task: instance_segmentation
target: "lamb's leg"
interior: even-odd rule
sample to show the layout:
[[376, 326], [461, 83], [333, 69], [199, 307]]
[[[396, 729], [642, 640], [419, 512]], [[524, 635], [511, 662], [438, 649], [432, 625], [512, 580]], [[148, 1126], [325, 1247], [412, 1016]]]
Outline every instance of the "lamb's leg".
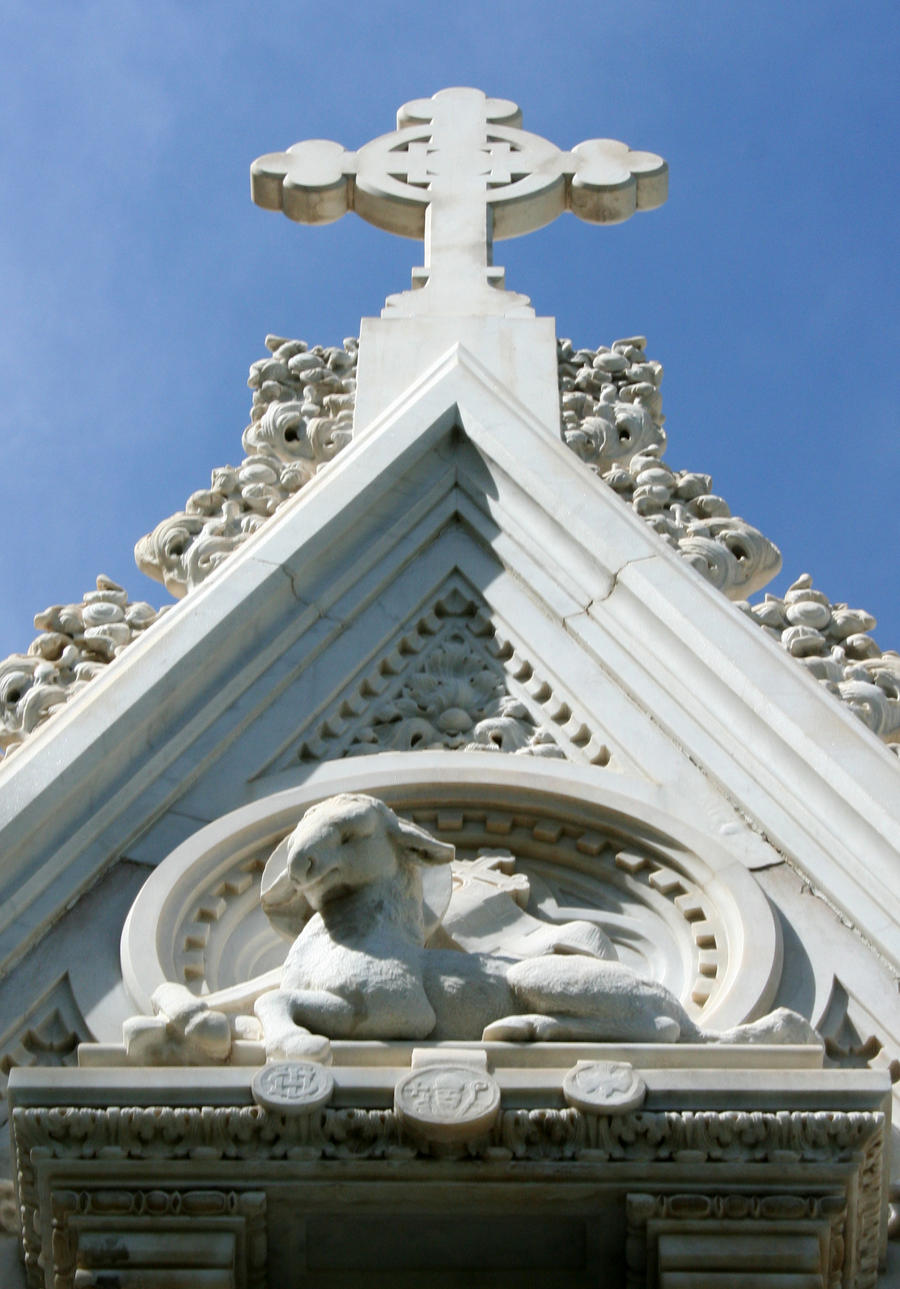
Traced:
[[537, 1020], [530, 1019], [534, 1033], [528, 1034], [528, 1025], [509, 1017], [488, 1027], [484, 1036], [500, 1037], [497, 1025], [507, 1026], [510, 1034], [519, 1029], [521, 1038], [538, 1037], [549, 1040], [658, 1042], [705, 1041], [675, 996], [659, 983], [645, 980], [623, 964], [584, 957], [556, 955], [526, 960], [511, 965], [506, 977], [515, 997], [528, 1013], [537, 1013]]
[[484, 1029], [482, 1037], [484, 1041], [529, 1042], [533, 1041], [586, 1042], [652, 1042], [661, 1043], [676, 1042], [681, 1034], [677, 1020], [660, 1015], [650, 1018], [641, 1017], [630, 1026], [627, 1017], [622, 1017], [614, 1021], [567, 1015], [548, 1015], [536, 1013], [523, 1013], [505, 1017], [493, 1022]]
[[263, 995], [255, 1002], [255, 1012], [263, 1027], [267, 1059], [301, 1059], [326, 1063], [331, 1059], [330, 1040], [322, 1031], [336, 1036], [351, 1029], [355, 1018], [354, 1008], [345, 1000], [327, 991], [305, 991], [277, 989]]

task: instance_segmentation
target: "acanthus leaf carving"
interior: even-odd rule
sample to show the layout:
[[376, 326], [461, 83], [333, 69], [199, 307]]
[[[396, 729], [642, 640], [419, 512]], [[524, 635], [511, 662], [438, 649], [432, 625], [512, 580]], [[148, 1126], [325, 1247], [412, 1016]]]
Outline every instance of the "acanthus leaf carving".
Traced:
[[[171, 1106], [96, 1108], [81, 1107], [17, 1108], [13, 1116], [24, 1203], [33, 1185], [32, 1151], [58, 1159], [94, 1158], [103, 1151], [132, 1159], [189, 1159], [201, 1148], [208, 1159], [251, 1160], [289, 1158], [299, 1145], [318, 1158], [383, 1158], [400, 1146], [410, 1150], [395, 1112], [384, 1109], [329, 1107], [304, 1115], [283, 1115], [252, 1105], [207, 1107]], [[620, 1114], [593, 1114], [571, 1108], [502, 1109], [488, 1139], [476, 1147], [481, 1155], [499, 1147], [520, 1160], [581, 1158], [595, 1162], [666, 1161], [687, 1150], [697, 1162], [784, 1162], [788, 1155], [801, 1164], [849, 1163], [864, 1153], [874, 1158], [883, 1142], [884, 1117], [880, 1112], [830, 1110], [808, 1111], [630, 1111]], [[880, 1193], [880, 1179], [876, 1179], [875, 1203]], [[416, 1144], [422, 1154], [428, 1146]]]

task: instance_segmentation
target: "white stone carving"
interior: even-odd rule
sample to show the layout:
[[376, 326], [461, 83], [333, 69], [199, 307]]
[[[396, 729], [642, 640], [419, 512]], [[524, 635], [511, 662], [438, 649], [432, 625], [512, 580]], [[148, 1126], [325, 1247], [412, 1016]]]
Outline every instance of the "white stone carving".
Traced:
[[435, 1063], [401, 1076], [394, 1088], [394, 1109], [402, 1125], [429, 1141], [442, 1142], [463, 1141], [478, 1137], [490, 1131], [499, 1115], [501, 1098], [499, 1086], [489, 1074], [469, 1066]]
[[662, 158], [609, 139], [588, 140], [565, 153], [543, 139], [520, 129], [521, 114], [515, 103], [487, 97], [478, 89], [452, 88], [403, 105], [397, 113], [397, 132], [379, 137], [352, 154], [330, 140], [310, 140], [256, 159], [251, 169], [251, 196], [263, 208], [282, 211], [292, 220], [313, 224], [330, 223], [351, 209], [371, 223], [399, 235], [425, 238], [425, 267], [413, 273], [416, 290], [389, 298], [387, 311], [393, 316], [533, 316], [527, 297], [503, 290], [503, 271], [492, 263], [492, 240], [524, 234], [548, 224], [567, 208], [590, 223], [618, 223], [639, 209], [654, 209], [666, 200], [668, 170]]
[[725, 500], [713, 493], [711, 476], [685, 471], [673, 471], [661, 461], [666, 446], [660, 390], [663, 367], [645, 356], [646, 337], [634, 336], [614, 341], [611, 348], [575, 350], [569, 340], [558, 341], [559, 376], [563, 435], [568, 446], [709, 581], [732, 599], [739, 599], [765, 586], [781, 569], [781, 553], [759, 531], [732, 514]]
[[618, 956], [611, 939], [599, 926], [586, 920], [570, 920], [561, 924], [545, 922], [526, 911], [531, 884], [525, 874], [515, 872], [516, 858], [509, 850], [482, 850], [474, 861], [451, 862], [452, 888], [448, 907], [441, 920], [441, 933], [455, 946], [467, 952], [499, 953], [506, 957], [523, 958], [555, 953], [583, 953], [592, 957], [614, 960]]
[[278, 1113], [289, 1114], [308, 1114], [326, 1105], [331, 1099], [334, 1088], [334, 1078], [322, 1064], [302, 1061], [270, 1062], [255, 1074], [251, 1083], [251, 1091], [257, 1103], [265, 1108]]
[[[248, 1289], [266, 1283], [266, 1198], [302, 1215], [310, 1189], [321, 1178], [285, 1161], [324, 1162], [326, 1172], [341, 1160], [342, 1214], [358, 1214], [369, 1183], [386, 1175], [407, 1185], [413, 1217], [433, 1211], [445, 1174], [438, 1161], [448, 1148], [405, 1124], [396, 1110], [359, 1104], [299, 1115], [278, 1115], [243, 1100], [248, 1078], [229, 1102], [186, 1087], [172, 1104], [85, 1104], [84, 1089], [64, 1089], [71, 1099], [51, 1103], [24, 1098], [16, 1107], [15, 1128], [18, 1190], [29, 1284], [43, 1285], [48, 1266], [61, 1273], [58, 1284], [66, 1289], [80, 1263], [80, 1283], [87, 1283], [88, 1258], [110, 1278], [124, 1269], [113, 1261], [118, 1250], [129, 1250], [129, 1266], [142, 1275], [148, 1250], [166, 1239], [173, 1254], [194, 1250], [194, 1264], [171, 1259], [186, 1284], [195, 1268], [205, 1269], [215, 1230], [235, 1232], [225, 1264]], [[634, 1273], [653, 1232], [649, 1218], [680, 1219], [683, 1234], [692, 1236], [691, 1220], [808, 1221], [847, 1208], [844, 1273], [847, 1283], [871, 1285], [877, 1273], [879, 1216], [884, 1149], [884, 1115], [871, 1110], [871, 1090], [862, 1109], [856, 1088], [844, 1104], [817, 1111], [790, 1109], [662, 1110], [606, 1114], [553, 1106], [532, 1097], [522, 1108], [502, 1109], [490, 1129], [461, 1143], [467, 1156], [490, 1163], [494, 1186], [501, 1183], [512, 1210], [516, 1205], [521, 1162], [552, 1163], [555, 1177], [572, 1161], [577, 1177], [624, 1204], [635, 1188], [635, 1167], [651, 1171], [655, 1193], [636, 1197], [629, 1214], [628, 1265]], [[697, 1194], [697, 1166], [707, 1164], [718, 1174], [715, 1196]], [[208, 1177], [215, 1177], [230, 1169], [226, 1191]], [[144, 1182], [148, 1164], [156, 1181]], [[342, 1227], [353, 1239], [352, 1219]]]
[[815, 589], [809, 574], [803, 574], [788, 589], [783, 598], [768, 593], [760, 604], [740, 606], [832, 693], [842, 701], [880, 738], [900, 751], [900, 654], [894, 651], [882, 651], [869, 633], [876, 625], [875, 618], [863, 610], [849, 608], [846, 603], [832, 603], [824, 593]]
[[[215, 1010], [218, 996], [246, 1017], [259, 993], [278, 984], [286, 950], [283, 935], [295, 939], [312, 911], [288, 881], [284, 884], [284, 922], [266, 899], [271, 926], [260, 906], [260, 878], [274, 845], [283, 858], [292, 824], [310, 805], [334, 793], [372, 789], [457, 851], [453, 864], [425, 868], [428, 945], [524, 957], [577, 945], [602, 957], [601, 945], [613, 941], [619, 961], [665, 985], [704, 1028], [728, 1028], [769, 1009], [777, 982], [780, 936], [770, 908], [748, 871], [719, 848], [713, 836], [692, 836], [659, 806], [657, 791], [620, 776], [598, 776], [593, 768], [553, 760], [443, 751], [384, 755], [327, 762], [307, 786], [277, 793], [198, 832], [156, 868], [134, 902], [122, 937], [122, 964], [127, 986], [140, 1011], [149, 1012], [159, 984], [178, 981], [185, 989], [186, 1008], [201, 994]], [[268, 877], [274, 881], [286, 865], [272, 857]], [[250, 1052], [235, 1033], [236, 1053]], [[443, 876], [443, 892], [431, 886]]]
[[251, 421], [241, 439], [246, 456], [239, 467], [225, 466], [213, 470], [210, 487], [191, 494], [183, 511], [165, 520], [136, 544], [135, 559], [142, 572], [162, 582], [176, 598], [184, 595], [206, 577], [350, 440], [358, 342], [348, 338], [342, 347], [309, 347], [303, 342], [269, 335], [265, 341], [272, 355], [251, 365], [248, 383], [253, 390]]
[[[707, 474], [670, 470], [662, 460], [666, 442], [660, 391], [662, 365], [646, 358], [644, 337], [629, 336], [593, 351], [558, 341], [562, 433], [568, 445], [707, 579], [737, 601], [765, 585], [781, 567], [778, 550], [754, 528], [732, 515]], [[350, 337], [341, 347], [309, 349], [305, 342], [268, 336], [269, 356], [252, 365], [253, 408], [243, 441], [248, 454], [240, 466], [214, 469], [210, 488], [193, 493], [184, 510], [162, 522], [135, 547], [138, 566], [180, 597], [199, 584], [351, 439], [358, 341]], [[130, 603], [121, 587], [102, 576], [80, 605], [53, 606], [34, 619], [41, 632], [26, 652], [0, 662], [0, 748], [9, 753], [155, 621], [160, 612], [143, 602]], [[782, 599], [769, 595], [762, 604], [741, 606], [879, 737], [894, 747], [900, 746], [900, 654], [881, 650], [868, 633], [876, 623], [870, 614], [827, 599], [804, 574]], [[559, 756], [556, 739], [539, 724], [532, 733], [514, 698], [496, 696], [496, 712], [468, 745]], [[388, 746], [409, 720], [395, 709], [373, 734], [376, 744]], [[335, 734], [324, 728], [306, 737], [304, 756], [329, 755]], [[464, 731], [422, 730], [442, 746], [458, 746]], [[609, 752], [587, 731], [586, 758], [604, 764]], [[365, 737], [342, 755], [367, 751]], [[419, 737], [415, 746], [435, 746]]]
[[[781, 563], [778, 549], [751, 526], [731, 514], [727, 503], [713, 492], [710, 476], [687, 471], [673, 472], [661, 462], [666, 443], [661, 406], [662, 366], [645, 355], [645, 337], [627, 337], [607, 348], [575, 350], [569, 340], [557, 342], [562, 435], [567, 444], [705, 577], [735, 600], [763, 587], [778, 572]], [[138, 543], [135, 553], [139, 568], [179, 597], [201, 582], [351, 439], [356, 382], [357, 340], [346, 339], [343, 348], [309, 349], [304, 342], [269, 336], [271, 357], [252, 364], [249, 382], [254, 391], [250, 426], [244, 431], [243, 444], [247, 456], [241, 466], [214, 469], [210, 488], [193, 494], [183, 511], [164, 521]]]
[[231, 1054], [233, 1038], [242, 1036], [233, 1029], [231, 1018], [222, 1011], [209, 1006], [208, 1002], [198, 998], [186, 988], [176, 983], [160, 985], [153, 995], [154, 1015], [130, 1017], [123, 1026], [123, 1038], [130, 1059], [139, 1065], [204, 1065], [224, 1062]]
[[646, 1094], [646, 1083], [630, 1064], [625, 1062], [579, 1061], [567, 1074], [563, 1082], [563, 1093], [568, 1103], [583, 1112], [614, 1114], [637, 1109], [643, 1104]]
[[[282, 969], [199, 997], [182, 984], [166, 982], [152, 992], [153, 1016], [135, 1016], [123, 1026], [127, 1059], [138, 1064], [205, 1064], [230, 1060], [234, 1045], [259, 1038], [245, 1012], [254, 1005], [270, 1059], [329, 1060], [331, 1039], [531, 1040], [782, 1043], [819, 1041], [808, 1022], [783, 1007], [757, 1021], [713, 1033], [701, 1032], [672, 991], [617, 960], [612, 942], [596, 925], [569, 920], [553, 927], [522, 913], [513, 896], [491, 884], [483, 912], [467, 894], [479, 879], [457, 885], [457, 909], [450, 893], [447, 930], [434, 934], [426, 917], [421, 868], [451, 864], [456, 848], [396, 814], [376, 798], [344, 793], [314, 806], [274, 851], [262, 878], [261, 899], [268, 917], [297, 933]], [[703, 904], [690, 896], [673, 868], [648, 866], [647, 856], [622, 852], [614, 858], [634, 875], [646, 869], [650, 883], [681, 901], [681, 913], [704, 934]], [[437, 896], [428, 917], [437, 922], [447, 909], [447, 897]], [[535, 830], [557, 840], [563, 831], [548, 821], [535, 824]], [[584, 838], [590, 854], [598, 852], [603, 842]], [[478, 952], [482, 943], [497, 952]]]
[[[877, 1223], [867, 1228], [864, 1220], [873, 1216], [867, 1204], [862, 1214], [841, 1189], [812, 1197], [800, 1196], [795, 1192], [735, 1193], [629, 1194], [626, 1203], [629, 1288], [651, 1284], [751, 1284], [760, 1288], [780, 1289], [799, 1284], [838, 1286], [849, 1282], [871, 1288], [877, 1278], [877, 1241], [873, 1238]], [[856, 1241], [861, 1239], [861, 1257], [855, 1258]]]
[[[883, 1166], [884, 1114], [872, 1110], [772, 1111], [745, 1110], [641, 1111], [610, 1115], [540, 1107], [501, 1111], [489, 1139], [472, 1153], [480, 1155], [501, 1146], [512, 1159], [583, 1159], [596, 1163], [666, 1161], [688, 1151], [691, 1162], [785, 1163], [785, 1159], [820, 1166], [825, 1162], [861, 1164], [865, 1152], [877, 1166], [864, 1179], [866, 1191], [876, 1212], [880, 1195], [879, 1165]], [[310, 1158], [355, 1159], [390, 1157], [400, 1143], [399, 1125], [394, 1110], [328, 1107], [321, 1115], [285, 1116], [283, 1125], [272, 1124], [271, 1115], [256, 1105], [191, 1107], [167, 1106], [99, 1108], [85, 1107], [21, 1108], [14, 1125], [20, 1163], [19, 1184], [23, 1204], [35, 1204], [33, 1150], [37, 1159], [50, 1155], [63, 1160], [83, 1158], [159, 1159], [161, 1139], [170, 1158], [184, 1159], [196, 1153], [209, 1160], [261, 1160], [284, 1158], [288, 1150], [301, 1144], [312, 1147]]]
[[0, 1035], [0, 1102], [0, 1125], [6, 1121], [5, 1091], [10, 1071], [15, 1068], [39, 1065], [56, 1067], [76, 1064], [78, 1044], [91, 1038], [90, 1031], [73, 992], [69, 978], [66, 972], [28, 1007], [21, 1012], [15, 1024]]
[[21, 1226], [18, 1205], [16, 1199], [14, 1182], [10, 1179], [2, 1178], [0, 1182], [0, 1237], [21, 1237]]
[[76, 693], [82, 689], [156, 620], [160, 614], [146, 602], [130, 602], [125, 589], [103, 575], [97, 577], [96, 589], [85, 594], [81, 603], [51, 606], [34, 617], [34, 625], [40, 632], [24, 654], [13, 654], [0, 663], [0, 748], [8, 755]]
[[376, 752], [444, 749], [508, 752], [541, 757], [583, 759], [598, 765], [608, 764], [611, 753], [566, 700], [560, 697], [494, 624], [482, 599], [454, 581], [415, 621], [404, 623], [384, 654], [352, 682], [304, 734], [298, 753], [301, 760], [318, 760]]
[[[134, 1188], [125, 1180], [115, 1187], [74, 1189], [65, 1181], [50, 1192], [54, 1289], [103, 1289], [107, 1286], [128, 1284], [146, 1286], [214, 1285], [236, 1289], [262, 1289], [266, 1282], [267, 1249], [266, 1230], [266, 1193], [259, 1190], [220, 1190], [207, 1187], [159, 1188]], [[32, 1227], [25, 1235], [25, 1262], [29, 1286], [44, 1286], [44, 1268], [40, 1266]]]
[[321, 1039], [378, 1038], [486, 1039], [507, 1041], [552, 1040], [704, 1041], [711, 1036], [726, 1042], [819, 1042], [815, 1033], [804, 1019], [782, 1008], [759, 1021], [712, 1036], [702, 1034], [670, 991], [618, 962], [593, 956], [586, 941], [577, 952], [534, 956], [511, 964], [500, 956], [426, 948], [421, 866], [451, 862], [455, 849], [397, 815], [375, 797], [345, 794], [325, 801], [309, 810], [276, 856], [276, 873], [264, 876], [264, 902], [275, 913], [286, 903], [294, 913], [300, 897], [315, 911], [294, 942], [283, 969], [280, 988], [259, 996], [256, 1005], [269, 1056], [321, 1059], [328, 1053]]

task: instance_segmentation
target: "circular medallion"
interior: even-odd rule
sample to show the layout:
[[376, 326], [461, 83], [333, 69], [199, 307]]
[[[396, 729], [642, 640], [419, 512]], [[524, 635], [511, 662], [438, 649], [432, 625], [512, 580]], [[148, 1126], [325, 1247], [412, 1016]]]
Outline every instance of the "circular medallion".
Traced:
[[[151, 1015], [153, 993], [161, 983], [178, 982], [200, 998], [256, 980], [268, 989], [288, 950], [279, 930], [294, 938], [302, 929], [309, 911], [283, 883], [284, 840], [310, 805], [341, 792], [368, 792], [456, 849], [456, 865], [430, 865], [424, 879], [426, 930], [463, 929], [462, 918], [477, 915], [480, 941], [490, 932], [491, 946], [477, 951], [519, 953], [527, 913], [547, 923], [541, 934], [565, 942], [576, 918], [581, 946], [586, 934], [611, 939], [620, 962], [671, 990], [703, 1028], [726, 1029], [767, 1011], [778, 983], [781, 957], [780, 928], [763, 893], [744, 864], [722, 849], [720, 836], [701, 834], [663, 809], [660, 789], [618, 775], [604, 781], [595, 769], [553, 759], [445, 749], [439, 753], [391, 752], [328, 761], [310, 780], [259, 799], [195, 832], [153, 871], [132, 906], [122, 937], [122, 972], [139, 1011]], [[512, 876], [496, 854], [499, 846], [510, 862]]]
[[500, 1106], [500, 1089], [495, 1080], [485, 1072], [463, 1066], [447, 1065], [431, 1065], [410, 1072], [399, 1079], [395, 1087], [394, 1108], [401, 1122], [429, 1140], [443, 1142], [466, 1140], [489, 1130], [496, 1119]]
[[568, 1103], [575, 1108], [592, 1113], [623, 1113], [641, 1106], [646, 1096], [646, 1084], [627, 1062], [609, 1062], [579, 1061], [566, 1075], [563, 1081], [563, 1093]]
[[270, 1062], [254, 1075], [251, 1084], [251, 1091], [256, 1103], [268, 1110], [287, 1115], [308, 1114], [325, 1105], [331, 1098], [335, 1081], [329, 1070], [317, 1063], [297, 1061]]

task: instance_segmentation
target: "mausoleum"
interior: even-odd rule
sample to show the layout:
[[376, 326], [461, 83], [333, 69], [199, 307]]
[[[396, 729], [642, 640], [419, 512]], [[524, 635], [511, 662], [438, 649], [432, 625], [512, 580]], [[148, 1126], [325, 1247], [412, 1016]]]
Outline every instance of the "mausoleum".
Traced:
[[424, 245], [424, 263], [355, 337], [330, 348], [273, 335], [250, 371], [252, 402], [240, 466], [226, 466], [136, 545], [136, 560], [177, 602], [158, 610], [102, 576], [81, 602], [47, 608], [29, 649], [0, 663], [0, 1049], [9, 1144], [0, 1268], [9, 1289], [288, 1289], [392, 1286], [858, 1289], [890, 1284], [892, 1085], [899, 1075], [900, 657], [874, 644], [871, 617], [797, 578], [782, 597], [763, 591], [781, 569], [780, 551], [715, 493], [709, 475], [667, 466], [660, 367], [640, 335], [579, 349], [505, 283], [493, 246], [565, 214], [603, 226], [664, 205], [669, 171], [662, 157], [597, 137], [566, 150], [522, 128], [518, 107], [472, 89], [449, 89], [400, 107], [396, 129], [354, 151], [317, 139], [260, 157], [250, 169], [253, 201], [303, 224], [326, 224], [348, 213]]

